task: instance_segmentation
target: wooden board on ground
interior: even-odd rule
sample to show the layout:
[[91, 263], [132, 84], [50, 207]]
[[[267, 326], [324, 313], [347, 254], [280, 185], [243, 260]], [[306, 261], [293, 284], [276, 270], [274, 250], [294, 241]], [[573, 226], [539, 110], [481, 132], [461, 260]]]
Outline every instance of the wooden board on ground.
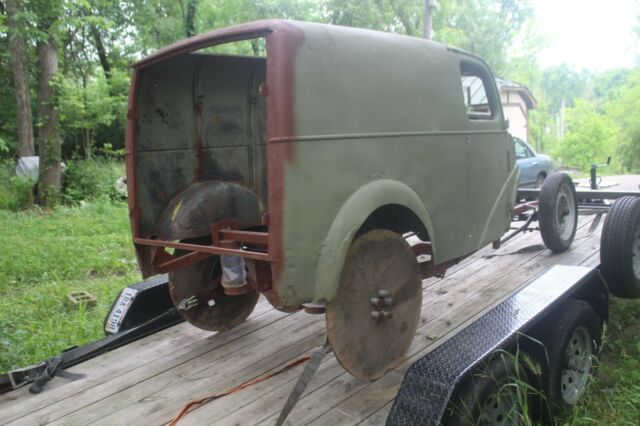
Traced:
[[[40, 395], [31, 395], [23, 388], [0, 397], [0, 425], [67, 424], [166, 424], [187, 402], [223, 391], [271, 372], [309, 353], [322, 344], [325, 335], [324, 318], [303, 313], [287, 314], [271, 309], [262, 299], [249, 320], [234, 329], [218, 333], [205, 332], [183, 323], [76, 366], [69, 371], [87, 373], [87, 379], [70, 382], [56, 377]], [[537, 232], [517, 236], [497, 251], [485, 248], [449, 270], [445, 278], [423, 280], [422, 315], [415, 338], [407, 354], [393, 370], [375, 382], [354, 378], [344, 371], [332, 354], [326, 356], [288, 420], [287, 424], [368, 424], [383, 424], [407, 369], [415, 361], [446, 341], [458, 331], [556, 264], [598, 266], [600, 226], [592, 227], [593, 216], [580, 217], [578, 234], [571, 250], [559, 255], [540, 249], [514, 253], [520, 249], [542, 243]], [[229, 425], [274, 424], [303, 367], [298, 366], [277, 376], [202, 406], [185, 417], [181, 424], [212, 424]]]

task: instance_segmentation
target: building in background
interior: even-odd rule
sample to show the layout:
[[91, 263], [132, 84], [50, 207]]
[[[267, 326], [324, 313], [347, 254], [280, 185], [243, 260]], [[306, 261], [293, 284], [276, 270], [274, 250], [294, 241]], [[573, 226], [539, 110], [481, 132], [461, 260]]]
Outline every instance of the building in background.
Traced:
[[529, 133], [528, 129], [529, 117], [529, 110], [537, 108], [537, 101], [527, 87], [518, 83], [508, 80], [496, 77], [496, 81], [499, 91], [505, 119], [509, 120], [509, 131], [512, 135], [518, 137], [529, 144]]

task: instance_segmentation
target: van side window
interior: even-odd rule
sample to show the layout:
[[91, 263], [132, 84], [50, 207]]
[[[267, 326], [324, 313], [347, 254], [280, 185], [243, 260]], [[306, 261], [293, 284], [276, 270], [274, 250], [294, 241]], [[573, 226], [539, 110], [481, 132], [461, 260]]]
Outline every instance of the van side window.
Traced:
[[466, 112], [469, 118], [473, 120], [492, 119], [493, 113], [490, 101], [485, 88], [485, 84], [483, 77], [479, 71], [478, 67], [466, 62], [461, 62], [461, 82]]

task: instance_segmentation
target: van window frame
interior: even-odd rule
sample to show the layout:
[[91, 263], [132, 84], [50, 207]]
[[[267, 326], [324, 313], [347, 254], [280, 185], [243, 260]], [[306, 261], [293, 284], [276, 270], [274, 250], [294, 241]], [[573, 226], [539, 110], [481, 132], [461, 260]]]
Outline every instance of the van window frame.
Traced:
[[[500, 107], [496, 94], [494, 90], [495, 86], [495, 81], [492, 75], [484, 65], [468, 59], [461, 59], [459, 68], [460, 78], [460, 88], [462, 96], [463, 107], [468, 120], [472, 122], [495, 121], [499, 115]], [[487, 99], [487, 103], [490, 114], [469, 112], [468, 107], [466, 95], [462, 83], [463, 76], [472, 76], [478, 78], [481, 82]]]

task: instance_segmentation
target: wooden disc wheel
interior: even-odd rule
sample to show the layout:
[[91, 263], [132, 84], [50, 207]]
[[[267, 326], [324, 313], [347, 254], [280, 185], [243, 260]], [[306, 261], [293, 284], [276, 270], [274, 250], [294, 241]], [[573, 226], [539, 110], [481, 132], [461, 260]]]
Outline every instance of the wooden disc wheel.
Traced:
[[[173, 271], [169, 273], [169, 287], [172, 300], [182, 316], [186, 321], [199, 328], [211, 331], [220, 331], [229, 329], [243, 322], [252, 312], [259, 298], [259, 293], [255, 292], [234, 296], [225, 295], [221, 283], [221, 270], [218, 257], [214, 256], [204, 260]], [[186, 304], [186, 309], [181, 309], [180, 303]], [[176, 257], [185, 253], [176, 251]]]
[[409, 348], [419, 323], [422, 300], [421, 277], [416, 256], [402, 236], [389, 230], [377, 229], [359, 236], [348, 250], [335, 299], [327, 305], [326, 316], [328, 338], [334, 353], [341, 365], [353, 376], [373, 380], [378, 379], [401, 360]]

